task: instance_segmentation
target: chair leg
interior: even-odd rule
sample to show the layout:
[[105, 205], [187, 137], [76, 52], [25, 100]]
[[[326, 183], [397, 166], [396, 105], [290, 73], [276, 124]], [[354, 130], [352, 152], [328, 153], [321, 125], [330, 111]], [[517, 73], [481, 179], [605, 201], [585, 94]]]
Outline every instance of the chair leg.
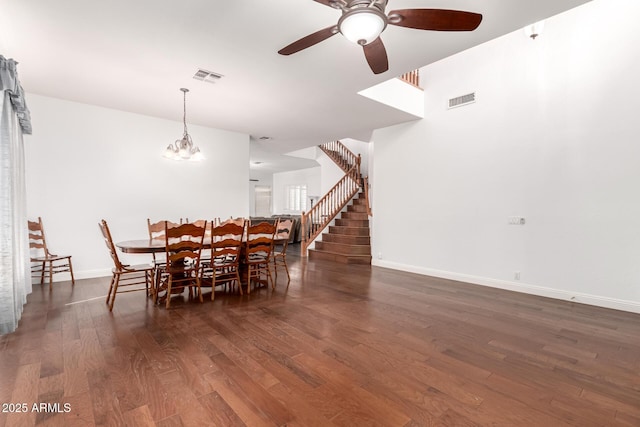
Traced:
[[45, 272], [46, 266], [46, 262], [43, 261], [41, 267], [41, 277], [40, 284], [43, 285], [44, 283]]
[[267, 275], [268, 273], [267, 288], [270, 280], [271, 282], [273, 292], [275, 289], [275, 282], [272, 276], [271, 271], [269, 264], [268, 262], [266, 265]]
[[166, 302], [165, 306], [167, 310], [170, 306], [171, 294], [172, 281], [172, 277], [170, 273], [169, 275], [166, 293]]
[[110, 300], [115, 280], [115, 273], [114, 273], [110, 282], [110, 284], [107, 296], [105, 303], [108, 305], [109, 305]]
[[235, 271], [236, 275], [236, 279], [235, 279], [239, 289], [240, 295], [243, 295], [242, 285], [239, 272], [239, 268], [236, 267]]
[[[196, 278], [196, 285], [199, 299], [200, 303], [203, 303], [203, 300], [201, 286], [200, 277]], [[216, 287], [212, 286], [212, 292], [216, 289], [214, 288]]]
[[284, 265], [287, 276], [287, 284], [291, 283], [290, 282], [290, 275], [288, 270], [287, 261], [286, 263], [286, 258], [284, 255], [282, 258], [282, 264]]
[[75, 281], [73, 271], [71, 259], [71, 257], [69, 257], [68, 260], [69, 269], [71, 277], [72, 285], [75, 285]]
[[155, 281], [155, 285], [154, 283], [155, 289], [155, 294], [154, 303], [158, 302], [157, 301], [158, 294], [159, 294], [162, 283], [162, 273], [161, 269], [156, 266], [154, 271]]
[[155, 294], [154, 282], [155, 283], [154, 277], [153, 270], [150, 270], [145, 272], [145, 284], [147, 297], [153, 297], [154, 304], [156, 299]]
[[52, 286], [53, 268], [53, 262], [50, 261], [49, 264], [49, 290], [52, 291]]
[[115, 274], [115, 279], [113, 293], [109, 307], [109, 311], [112, 311], [115, 301], [117, 293], [118, 283], [119, 285], [120, 276], [119, 274]]
[[213, 267], [213, 259], [212, 262], [212, 274], [211, 281], [212, 279], [212, 284], [211, 301], [214, 301], [215, 297], [216, 276], [216, 269], [214, 265]]

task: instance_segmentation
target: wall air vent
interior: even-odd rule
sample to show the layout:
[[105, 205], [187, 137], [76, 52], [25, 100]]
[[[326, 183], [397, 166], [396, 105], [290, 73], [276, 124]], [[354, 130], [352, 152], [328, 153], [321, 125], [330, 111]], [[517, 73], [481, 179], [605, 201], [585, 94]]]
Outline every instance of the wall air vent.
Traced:
[[459, 107], [467, 105], [475, 102], [476, 96], [475, 92], [449, 99], [448, 102], [448, 109], [456, 108]]
[[210, 83], [214, 83], [216, 82], [223, 77], [222, 75], [209, 71], [202, 69], [198, 69], [198, 70], [193, 77], [194, 79]]

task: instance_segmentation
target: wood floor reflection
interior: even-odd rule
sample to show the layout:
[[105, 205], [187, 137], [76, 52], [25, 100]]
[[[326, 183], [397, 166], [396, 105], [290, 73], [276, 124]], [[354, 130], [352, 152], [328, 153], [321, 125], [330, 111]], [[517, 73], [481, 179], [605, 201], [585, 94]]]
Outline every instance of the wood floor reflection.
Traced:
[[[262, 288], [245, 295], [217, 293], [213, 304], [206, 292], [204, 304], [178, 296], [168, 310], [155, 306], [141, 293], [118, 295], [112, 314], [103, 300], [110, 279], [77, 280], [74, 288], [69, 282], [55, 283], [53, 292], [36, 284], [16, 333], [0, 337], [0, 425], [16, 425], [245, 426], [474, 426], [564, 426], [640, 425], [640, 315], [569, 303], [361, 265], [345, 265], [290, 257], [291, 284], [286, 288], [286, 275], [280, 273], [275, 293]], [[32, 404], [51, 403], [46, 411], [34, 411]], [[16, 404], [27, 404], [27, 412], [16, 412]]]

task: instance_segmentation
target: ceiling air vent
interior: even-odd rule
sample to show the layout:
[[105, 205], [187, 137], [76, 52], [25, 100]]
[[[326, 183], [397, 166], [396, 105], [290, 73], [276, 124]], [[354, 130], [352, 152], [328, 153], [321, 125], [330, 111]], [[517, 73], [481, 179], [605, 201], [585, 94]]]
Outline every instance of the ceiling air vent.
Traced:
[[194, 79], [210, 83], [214, 83], [216, 82], [223, 77], [222, 75], [209, 71], [202, 69], [198, 69], [198, 70], [193, 77]]
[[475, 102], [475, 92], [449, 99], [448, 104], [448, 108], [450, 109], [459, 107], [467, 105]]

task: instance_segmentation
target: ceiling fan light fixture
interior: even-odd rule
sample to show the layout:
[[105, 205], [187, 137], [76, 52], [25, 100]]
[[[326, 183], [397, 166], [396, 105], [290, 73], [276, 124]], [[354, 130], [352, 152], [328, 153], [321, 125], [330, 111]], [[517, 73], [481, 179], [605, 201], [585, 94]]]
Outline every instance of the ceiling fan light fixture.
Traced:
[[387, 23], [386, 16], [376, 8], [365, 7], [353, 9], [343, 14], [338, 23], [338, 27], [341, 34], [351, 42], [361, 45], [366, 45], [376, 40], [386, 27]]

